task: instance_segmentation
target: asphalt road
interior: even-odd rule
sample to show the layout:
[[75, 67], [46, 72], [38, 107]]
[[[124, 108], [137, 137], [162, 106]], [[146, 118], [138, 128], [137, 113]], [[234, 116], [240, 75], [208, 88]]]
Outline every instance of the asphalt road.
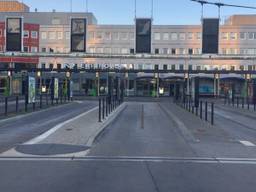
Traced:
[[[239, 143], [239, 139], [254, 139], [254, 134], [250, 135], [253, 130], [247, 128], [249, 120], [242, 116], [235, 117], [238, 122], [228, 121], [226, 125], [227, 117], [222, 116], [225, 110], [217, 109], [217, 126], [212, 126], [173, 104], [165, 102], [143, 102], [129, 103], [127, 107], [98, 137], [90, 150], [88, 156], [79, 158], [34, 157], [22, 158], [0, 158], [0, 191], [9, 192], [61, 192], [65, 191], [84, 192], [152, 192], [225, 192], [229, 191], [236, 192], [254, 192], [256, 185], [256, 152], [255, 147], [249, 147]], [[69, 114], [80, 107], [84, 109], [90, 105], [96, 105], [84, 102], [83, 106], [79, 104], [65, 114]], [[51, 118], [56, 119], [55, 115], [66, 112], [56, 109]], [[23, 127], [18, 135], [26, 129], [26, 120]], [[181, 122], [177, 123], [177, 117]], [[175, 117], [170, 114], [174, 113]], [[48, 125], [42, 127], [50, 127]]]
[[23, 116], [20, 117], [18, 116], [13, 119], [9, 120], [4, 120], [0, 121], [0, 152], [3, 152], [9, 149], [27, 141], [45, 132], [53, 127], [58, 124], [66, 120], [76, 116], [97, 106], [97, 103], [93, 101], [89, 102], [86, 101], [82, 102], [75, 102], [68, 104], [50, 108]]

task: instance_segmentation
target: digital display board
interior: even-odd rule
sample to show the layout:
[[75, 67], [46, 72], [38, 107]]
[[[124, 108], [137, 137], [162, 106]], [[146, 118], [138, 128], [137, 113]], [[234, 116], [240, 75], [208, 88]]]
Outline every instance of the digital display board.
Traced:
[[7, 18], [6, 21], [6, 51], [22, 51], [22, 19], [20, 18]]
[[203, 27], [202, 44], [202, 53], [205, 54], [218, 54], [219, 48], [219, 19], [213, 18], [206, 18], [208, 19], [203, 19], [203, 24], [202, 29]]
[[136, 19], [136, 40], [135, 38], [136, 44], [136, 53], [146, 53], [150, 54], [151, 52], [151, 40], [152, 20], [150, 19]]
[[86, 38], [87, 24], [87, 20], [83, 18], [75, 18], [71, 19], [71, 52], [86, 52]]

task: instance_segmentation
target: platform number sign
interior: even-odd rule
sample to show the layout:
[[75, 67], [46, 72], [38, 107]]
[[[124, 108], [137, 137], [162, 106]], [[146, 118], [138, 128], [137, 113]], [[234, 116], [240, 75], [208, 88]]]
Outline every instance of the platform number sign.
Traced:
[[6, 51], [13, 52], [21, 52], [22, 50], [22, 33], [23, 29], [22, 24], [22, 18], [7, 18], [6, 21]]
[[150, 54], [151, 52], [151, 38], [152, 20], [150, 19], [136, 19], [136, 37], [135, 41], [136, 47], [136, 53], [146, 53]]
[[87, 20], [84, 18], [74, 18], [72, 19], [71, 20], [71, 52], [86, 52], [86, 42]]
[[202, 29], [203, 27], [202, 44], [202, 53], [205, 54], [218, 54], [219, 50], [219, 19], [215, 18], [206, 18], [208, 19], [203, 19], [203, 24]]

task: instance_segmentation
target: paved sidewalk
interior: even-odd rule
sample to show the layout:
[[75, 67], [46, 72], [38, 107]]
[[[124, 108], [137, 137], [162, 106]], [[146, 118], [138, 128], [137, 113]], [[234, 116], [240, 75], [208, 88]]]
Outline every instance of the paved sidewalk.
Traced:
[[93, 108], [93, 109], [82, 114], [74, 118], [62, 123], [58, 125], [36, 138], [35, 138], [28, 142], [2, 154], [2, 156], [18, 156], [22, 157], [23, 155], [50, 156], [67, 155], [78, 154], [82, 152], [82, 155], [85, 155], [87, 150], [91, 147], [95, 139], [104, 129], [107, 126], [116, 118], [121, 111], [125, 109], [126, 105], [125, 103], [121, 105], [102, 123], [98, 122], [98, 107]]

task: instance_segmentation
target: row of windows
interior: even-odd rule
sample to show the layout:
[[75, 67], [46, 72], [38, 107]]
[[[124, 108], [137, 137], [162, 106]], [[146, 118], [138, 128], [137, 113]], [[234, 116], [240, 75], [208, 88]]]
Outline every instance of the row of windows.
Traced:
[[70, 52], [70, 48], [64, 47], [66, 48], [60, 47], [53, 48], [51, 47], [45, 48], [47, 47], [42, 47], [41, 50], [41, 52], [46, 53], [46, 52], [53, 53], [69, 53]]
[[154, 35], [154, 40], [162, 40], [166, 41], [171, 40], [200, 40], [202, 35], [202, 33], [200, 32], [194, 33], [190, 32], [188, 33], [181, 32], [183, 33], [175, 33], [177, 32], [170, 33], [166, 32], [162, 33], [158, 32], [155, 32]]
[[36, 47], [32, 47], [34, 46], [30, 47], [30, 51], [29, 48], [29, 46], [24, 46], [23, 49], [24, 52], [30, 52], [34, 53], [38, 52], [38, 48]]
[[89, 31], [89, 39], [92, 40], [125, 40], [123, 41], [128, 40], [134, 40], [135, 37], [134, 32], [95, 32], [91, 31], [90, 33]]
[[64, 32], [65, 33], [65, 37], [64, 36], [63, 32], [62, 31], [51, 31], [47, 32], [43, 31], [42, 33], [41, 31], [41, 39], [45, 40], [49, 39], [50, 40], [61, 40], [65, 38], [66, 39], [67, 40], [71, 39], [70, 38], [70, 32], [66, 31], [67, 32]]
[[[28, 38], [31, 37], [33, 39], [38, 39], [38, 31], [34, 31], [24, 30], [23, 32], [23, 36], [24, 38]], [[3, 32], [4, 31], [0, 29], [0, 37], [5, 36], [5, 31]]]
[[41, 68], [52, 68], [50, 69], [57, 68], [59, 69], [67, 67], [72, 68], [92, 68], [96, 69], [111, 68], [124, 68], [129, 69], [150, 70], [158, 70], [156, 69], [163, 70], [188, 70], [186, 69], [193, 70], [256, 70], [256, 65], [205, 65], [193, 65], [189, 64], [188, 66], [183, 64], [164, 64], [160, 65], [156, 64], [136, 64], [138, 65], [130, 64], [84, 64], [86, 63], [80, 64], [58, 64], [54, 65], [53, 63], [45, 64], [47, 63], [41, 63]]
[[221, 39], [224, 40], [239, 40], [237, 39], [242, 40], [256, 40], [256, 32], [242, 32], [238, 33], [234, 32], [227, 33], [229, 32], [225, 32], [221, 33]]

